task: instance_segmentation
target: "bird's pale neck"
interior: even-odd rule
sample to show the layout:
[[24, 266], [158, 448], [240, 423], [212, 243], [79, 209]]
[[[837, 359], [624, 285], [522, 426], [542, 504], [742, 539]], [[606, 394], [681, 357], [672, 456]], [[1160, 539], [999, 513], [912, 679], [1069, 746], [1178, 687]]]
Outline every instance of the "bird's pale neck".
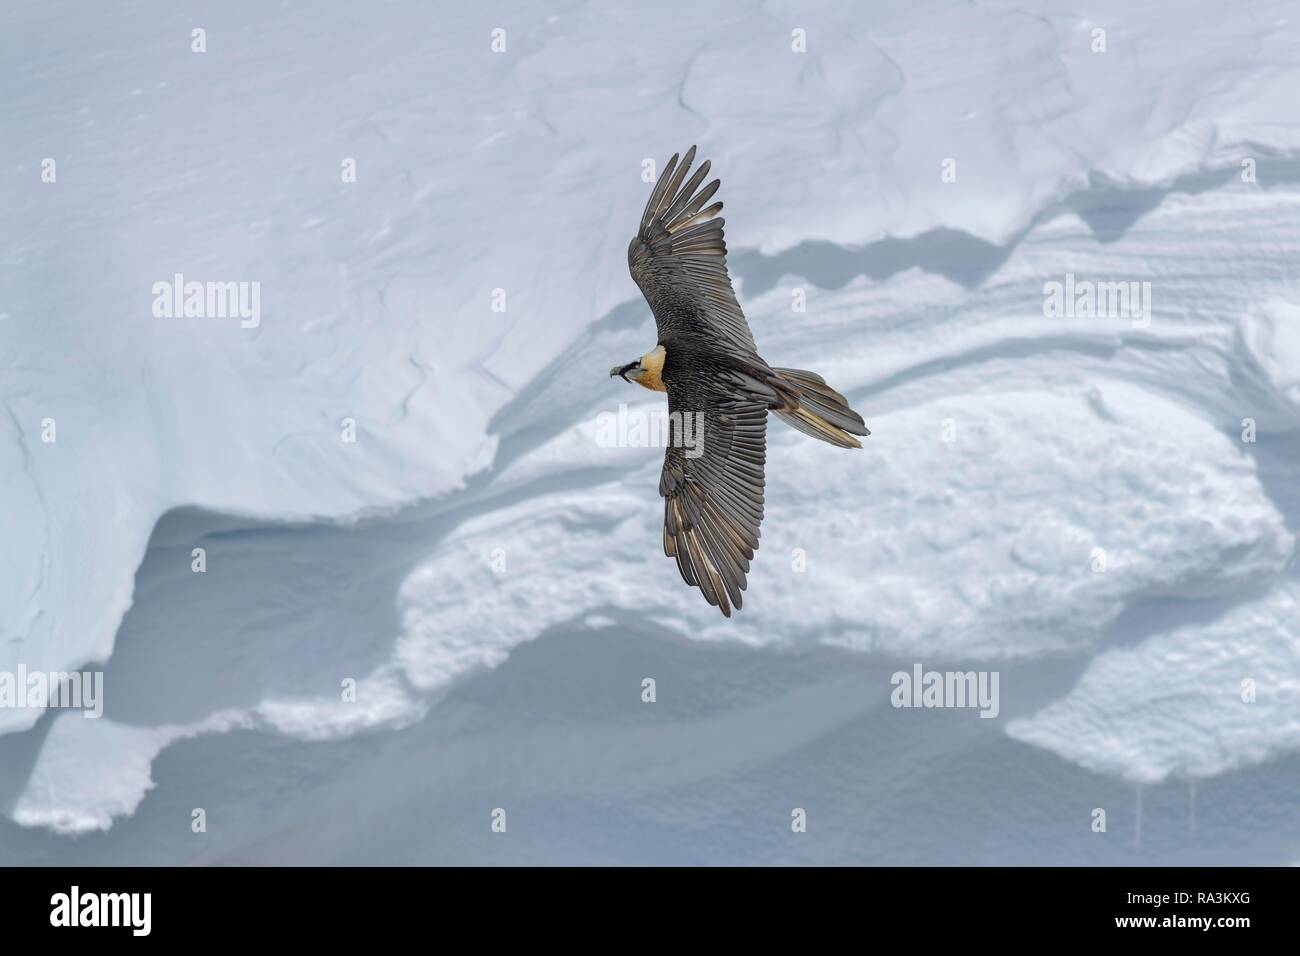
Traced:
[[663, 381], [662, 374], [666, 356], [666, 350], [661, 344], [642, 357], [640, 361], [641, 373], [634, 380], [639, 384], [648, 389], [660, 392], [666, 392], [666, 387]]

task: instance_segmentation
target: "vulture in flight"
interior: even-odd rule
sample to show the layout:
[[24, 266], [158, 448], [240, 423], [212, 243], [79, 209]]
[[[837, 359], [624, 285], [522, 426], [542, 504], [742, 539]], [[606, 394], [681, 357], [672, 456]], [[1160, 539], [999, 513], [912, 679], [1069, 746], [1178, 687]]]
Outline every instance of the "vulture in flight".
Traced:
[[[870, 434], [863, 421], [842, 396], [814, 372], [770, 366], [760, 355], [727, 273], [721, 201], [708, 204], [721, 185], [717, 178], [700, 189], [711, 167], [707, 160], [687, 179], [696, 151], [693, 146], [681, 161], [675, 153], [657, 181], [628, 250], [629, 269], [655, 316], [658, 344], [637, 361], [611, 369], [610, 375], [668, 394], [669, 440], [658, 489], [665, 502], [663, 548], [675, 560], [684, 580], [729, 618], [732, 606], [741, 609], [746, 577], [757, 546], [764, 507], [765, 432], [769, 410], [803, 433], [843, 448], [861, 448], [856, 437]], [[683, 433], [683, 420], [698, 434], [694, 446]]]

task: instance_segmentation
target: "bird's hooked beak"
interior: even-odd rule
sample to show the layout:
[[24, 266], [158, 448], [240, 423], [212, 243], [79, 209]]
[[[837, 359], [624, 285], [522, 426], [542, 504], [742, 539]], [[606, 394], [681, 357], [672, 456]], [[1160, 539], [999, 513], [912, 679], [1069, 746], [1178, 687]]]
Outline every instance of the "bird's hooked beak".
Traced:
[[615, 366], [610, 371], [610, 377], [620, 377], [626, 382], [633, 381], [627, 377], [629, 372], [639, 372], [641, 369], [639, 360], [620, 366]]

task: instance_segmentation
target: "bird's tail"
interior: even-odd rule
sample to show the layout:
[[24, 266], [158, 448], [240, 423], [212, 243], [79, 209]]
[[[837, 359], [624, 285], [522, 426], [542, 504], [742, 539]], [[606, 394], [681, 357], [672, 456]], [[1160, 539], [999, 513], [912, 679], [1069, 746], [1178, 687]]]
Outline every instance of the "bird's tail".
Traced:
[[861, 416], [850, 408], [844, 396], [828, 386], [820, 376], [809, 371], [786, 368], [773, 368], [775, 372], [797, 397], [794, 401], [788, 398], [784, 407], [773, 409], [774, 413], [791, 426], [806, 434], [840, 447], [861, 448], [860, 442], [853, 436], [865, 436], [870, 434]]

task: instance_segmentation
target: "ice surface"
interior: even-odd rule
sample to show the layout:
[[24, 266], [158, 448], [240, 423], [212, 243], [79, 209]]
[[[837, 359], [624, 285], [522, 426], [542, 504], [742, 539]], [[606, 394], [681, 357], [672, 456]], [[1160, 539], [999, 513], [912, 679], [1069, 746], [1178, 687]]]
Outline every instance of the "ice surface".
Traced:
[[1071, 692], [1033, 716], [1010, 722], [1006, 730], [1012, 737], [1054, 750], [1089, 768], [1146, 784], [1158, 783], [1171, 775], [1184, 779], [1210, 778], [1300, 747], [1300, 602], [1295, 581], [1270, 589], [1263, 597], [1232, 608], [1213, 621], [1176, 628], [1131, 647], [1110, 649], [1095, 658]]
[[[418, 687], [433, 688], [476, 666], [498, 664], [512, 646], [585, 611], [654, 609], [652, 615], [702, 638], [753, 643], [825, 641], [868, 652], [996, 659], [1067, 651], [1097, 640], [1122, 610], [1140, 596], [1195, 596], [1238, 591], [1283, 569], [1295, 541], [1254, 476], [1252, 464], [1230, 440], [1181, 408], [1130, 386], [1112, 382], [1054, 394], [1042, 390], [994, 392], [922, 404], [872, 418], [874, 459], [807, 444], [801, 435], [773, 424], [769, 441], [766, 525], [744, 610], [731, 622], [703, 603], [674, 600], [683, 585], [654, 542], [662, 519], [662, 501], [643, 492], [655, 488], [662, 452], [648, 448], [640, 465], [610, 484], [534, 496], [465, 522], [404, 585], [406, 632], [398, 653]], [[961, 430], [950, 445], [940, 437], [949, 415]], [[1176, 465], [1181, 449], [1198, 448], [1195, 465]], [[625, 572], [607, 574], [611, 561]]]
[[[1048, 681], [993, 731], [1123, 784], [1206, 778], [1266, 766], [1296, 751], [1295, 547], [1300, 396], [1300, 124], [1292, 105], [1300, 74], [1300, 32], [1286, 3], [1255, 5], [1247, 16], [1216, 5], [1092, 4], [1085, 16], [1037, 6], [719, 5], [705, 18], [574, 2], [448, 13], [405, 2], [371, 10], [235, 3], [194, 11], [145, 7], [5, 10], [0, 66], [12, 95], [0, 120], [6, 224], [0, 234], [0, 536], [0, 671], [107, 665], [107, 717], [0, 709], [0, 799], [13, 822], [83, 835], [145, 813], [160, 754], [231, 735], [294, 748], [294, 768], [357, 734], [423, 733], [449, 691], [504, 665], [536, 638], [609, 623], [798, 656], [833, 647], [872, 667], [902, 660], [981, 662], [1036, 679], [1061, 660], [1079, 664], [1078, 683]], [[595, 418], [623, 403], [655, 407], [603, 372], [651, 345], [654, 330], [625, 269], [626, 242], [645, 195], [641, 164], [698, 141], [723, 179], [732, 270], [761, 349], [773, 363], [818, 369], [862, 411], [874, 433], [861, 453], [845, 454], [770, 424], [768, 515], [744, 610], [726, 622], [683, 585], [659, 547], [658, 450], [598, 446]], [[768, 748], [744, 741], [747, 710], [717, 721], [683, 715], [681, 734], [705, 731], [706, 751], [834, 764], [823, 735], [855, 711], [845, 698], [808, 693], [805, 729]], [[198, 280], [259, 280], [263, 320], [154, 318], [150, 286], [179, 272]], [[1152, 282], [1151, 323], [1046, 316], [1042, 286], [1066, 277]], [[461, 737], [440, 728], [449, 779], [476, 780]], [[208, 574], [190, 574], [191, 548], [208, 548]], [[207, 29], [208, 53], [189, 51], [193, 27]], [[168, 525], [163, 516], [194, 506], [205, 516]], [[1257, 679], [1257, 703], [1240, 702], [1241, 678]], [[507, 29], [507, 53], [490, 52], [494, 26]], [[58, 160], [57, 183], [40, 182], [43, 158]], [[339, 701], [346, 678], [358, 680], [357, 704]], [[253, 787], [231, 796], [256, 818]], [[358, 442], [341, 441], [342, 419], [357, 420]], [[357, 183], [339, 181], [347, 157], [357, 159]], [[769, 731], [787, 710], [756, 708]], [[791, 311], [793, 289], [807, 292], [808, 312]]]

